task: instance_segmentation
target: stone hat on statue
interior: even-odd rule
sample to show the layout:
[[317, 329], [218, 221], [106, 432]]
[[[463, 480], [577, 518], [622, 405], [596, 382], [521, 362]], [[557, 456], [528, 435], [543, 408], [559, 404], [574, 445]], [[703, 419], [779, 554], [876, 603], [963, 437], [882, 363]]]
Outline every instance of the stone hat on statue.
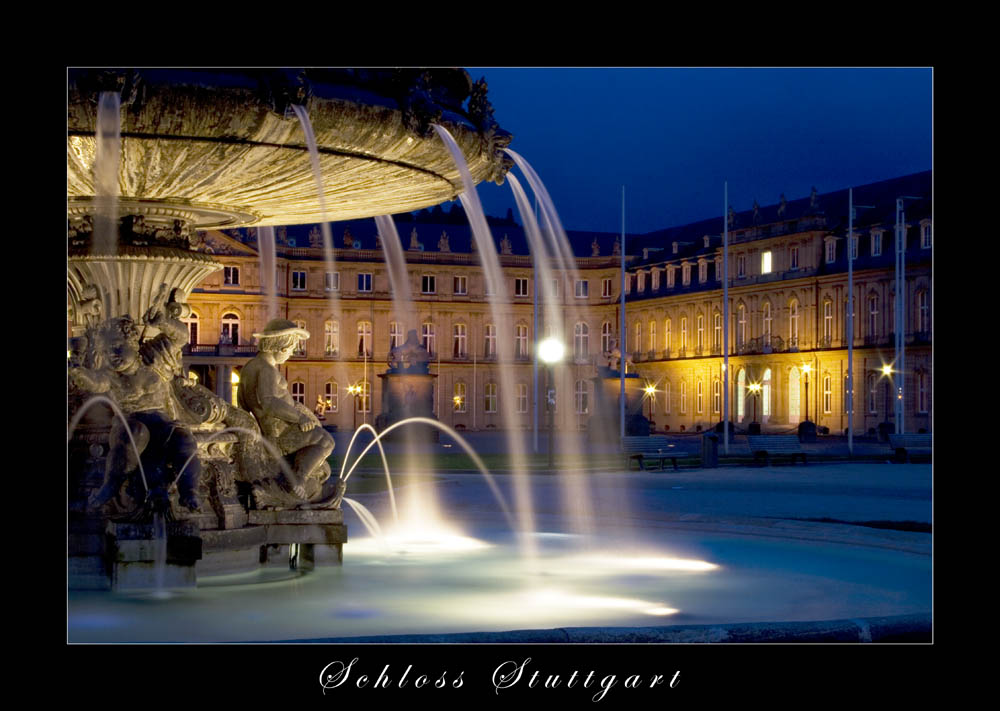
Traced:
[[274, 337], [278, 337], [288, 335], [294, 335], [307, 340], [310, 336], [308, 331], [298, 326], [295, 322], [285, 319], [272, 319], [265, 327], [264, 331], [252, 334], [255, 338]]

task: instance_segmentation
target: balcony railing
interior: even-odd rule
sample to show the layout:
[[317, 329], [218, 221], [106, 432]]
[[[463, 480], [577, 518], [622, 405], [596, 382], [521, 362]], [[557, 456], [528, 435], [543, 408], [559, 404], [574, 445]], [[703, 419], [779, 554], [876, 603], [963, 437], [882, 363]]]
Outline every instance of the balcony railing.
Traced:
[[256, 345], [252, 344], [237, 344], [239, 345], [219, 343], [221, 344], [187, 344], [182, 347], [182, 354], [190, 356], [221, 356], [228, 357], [232, 356], [241, 357], [252, 357], [256, 355], [258, 349]]

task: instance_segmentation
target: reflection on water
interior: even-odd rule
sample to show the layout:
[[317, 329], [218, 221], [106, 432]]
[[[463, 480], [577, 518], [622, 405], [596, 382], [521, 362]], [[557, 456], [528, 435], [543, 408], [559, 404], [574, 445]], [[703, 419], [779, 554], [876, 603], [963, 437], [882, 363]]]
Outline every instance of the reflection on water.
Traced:
[[924, 612], [930, 608], [929, 557], [827, 544], [660, 531], [657, 540], [634, 545], [607, 539], [598, 551], [582, 550], [576, 535], [537, 535], [539, 558], [535, 574], [526, 572], [514, 535], [497, 530], [483, 530], [452, 538], [420, 535], [389, 553], [369, 539], [352, 540], [343, 567], [322, 568], [305, 575], [269, 568], [253, 574], [200, 579], [198, 590], [177, 594], [169, 601], [91, 592], [70, 592], [69, 641], [256, 641], [334, 638], [355, 636], [512, 630], [583, 626], [642, 626], [790, 620], [814, 620]]

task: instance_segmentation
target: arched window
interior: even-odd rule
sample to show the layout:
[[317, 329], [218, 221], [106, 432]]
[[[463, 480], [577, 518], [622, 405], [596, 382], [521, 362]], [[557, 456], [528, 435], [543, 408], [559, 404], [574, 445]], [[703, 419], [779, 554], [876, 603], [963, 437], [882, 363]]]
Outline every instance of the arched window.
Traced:
[[717, 414], [721, 413], [721, 384], [720, 380], [716, 379], [713, 382], [713, 413]]
[[670, 414], [671, 410], [671, 386], [669, 381], [664, 381], [663, 385], [664, 399], [664, 414]]
[[703, 414], [704, 409], [703, 404], [703, 399], [704, 395], [703, 390], [703, 381], [699, 378], [697, 382], [696, 391], [696, 413], [699, 415]]
[[824, 413], [829, 414], [832, 412], [832, 383], [830, 375], [825, 375], [823, 379], [823, 399]]
[[359, 357], [371, 357], [372, 351], [372, 322], [363, 320], [358, 322], [357, 326], [358, 342], [358, 346], [357, 353]]
[[720, 313], [716, 312], [713, 317], [713, 349], [718, 352], [721, 352], [722, 340], [722, 316]]
[[324, 354], [327, 356], [336, 356], [339, 352], [339, 322], [335, 320], [327, 320], [324, 324]]
[[453, 329], [453, 357], [458, 358], [465, 358], [467, 355], [467, 328], [465, 324], [454, 324]]
[[453, 411], [457, 413], [465, 413], [467, 410], [467, 388], [465, 382], [457, 382], [454, 384], [453, 395]]
[[773, 319], [772, 316], [771, 303], [768, 301], [764, 301], [763, 308], [763, 329], [764, 345], [771, 346], [772, 324]]
[[877, 415], [877, 379], [874, 372], [870, 372], [867, 377], [868, 405], [868, 413], [871, 415]]
[[746, 380], [746, 375], [745, 370], [741, 368], [738, 372], [737, 381], [737, 395], [736, 399], [737, 413], [737, 421], [742, 422], [745, 417]]
[[305, 404], [305, 384], [299, 380], [291, 384], [290, 389], [291, 396], [294, 401], [300, 404]]
[[498, 397], [497, 392], [497, 384], [494, 382], [488, 382], [485, 386], [485, 413], [496, 413]]
[[[306, 339], [302, 338], [299, 338], [293, 353], [294, 356], [303, 357], [306, 355]], [[306, 329], [306, 322], [303, 320], [294, 320], [296, 326], [304, 330]]]
[[917, 331], [924, 335], [925, 339], [929, 335], [930, 327], [929, 297], [927, 289], [922, 289], [917, 292], [916, 298], [917, 306], [916, 310], [917, 322]]
[[486, 324], [484, 330], [484, 356], [487, 358], [491, 358], [496, 356], [496, 327], [492, 324]]
[[192, 346], [198, 345], [198, 331], [199, 317], [193, 310], [188, 317], [181, 320], [186, 324], [188, 331], [188, 343]]
[[744, 304], [740, 303], [737, 308], [737, 346], [743, 346], [746, 342], [746, 309]]
[[762, 397], [762, 416], [765, 423], [771, 414], [771, 385], [772, 373], [770, 368], [766, 368], [764, 372], [761, 391]]
[[612, 349], [612, 342], [613, 338], [612, 331], [612, 325], [609, 321], [602, 324], [601, 341], [602, 353], [609, 353]]
[[704, 315], [699, 313], [696, 320], [696, 346], [699, 353], [704, 349]]
[[586, 359], [589, 354], [589, 326], [584, 322], [577, 322], [574, 327], [574, 344], [575, 358], [578, 360]]
[[325, 383], [324, 389], [325, 409], [327, 411], [338, 412], [339, 408], [339, 389], [337, 381], [329, 381]]
[[665, 320], [665, 339], [664, 343], [666, 352], [668, 357], [671, 352], [672, 348], [671, 337], [672, 339], [671, 329], [672, 325], [670, 317]]
[[524, 414], [528, 412], [528, 387], [526, 383], [519, 383], [517, 386], [517, 412], [520, 414]]
[[236, 313], [230, 312], [226, 312], [222, 317], [220, 343], [238, 345], [240, 332], [240, 318]]
[[680, 412], [682, 415], [687, 413], [687, 392], [686, 381], [682, 379], [680, 385]]
[[398, 347], [403, 344], [404, 338], [400, 322], [392, 321], [389, 325], [389, 349]]
[[687, 317], [683, 316], [680, 320], [680, 351], [686, 351], [688, 346], [687, 331]]
[[421, 327], [421, 341], [424, 348], [432, 355], [436, 353], [435, 344], [435, 325], [431, 322], [424, 322]]
[[656, 348], [656, 322], [653, 320], [649, 320], [649, 350], [653, 352]]
[[589, 413], [589, 394], [587, 380], [576, 380], [575, 389], [575, 410], [576, 414], [580, 415]]
[[640, 321], [636, 321], [634, 325], [634, 329], [635, 339], [633, 343], [633, 348], [635, 352], [641, 351], [642, 333], [642, 325]]

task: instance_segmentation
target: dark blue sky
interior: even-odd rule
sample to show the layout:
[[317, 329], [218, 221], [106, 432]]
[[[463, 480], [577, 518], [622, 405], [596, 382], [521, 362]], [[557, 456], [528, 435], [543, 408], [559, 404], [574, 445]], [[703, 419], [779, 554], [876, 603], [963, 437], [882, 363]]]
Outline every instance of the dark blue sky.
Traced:
[[[566, 229], [618, 232], [621, 228], [621, 185], [626, 185], [626, 232], [642, 233], [723, 214], [723, 182], [728, 180], [730, 201], [737, 211], [750, 208], [755, 197], [761, 205], [777, 203], [782, 192], [790, 200], [808, 195], [813, 185], [821, 193], [930, 169], [932, 165], [932, 73], [930, 69], [715, 69], [467, 68], [474, 80], [485, 76], [498, 124], [515, 135], [511, 146], [529, 161], [544, 181]], [[502, 215], [515, 204], [508, 185], [480, 184], [479, 193], [488, 214]]]

